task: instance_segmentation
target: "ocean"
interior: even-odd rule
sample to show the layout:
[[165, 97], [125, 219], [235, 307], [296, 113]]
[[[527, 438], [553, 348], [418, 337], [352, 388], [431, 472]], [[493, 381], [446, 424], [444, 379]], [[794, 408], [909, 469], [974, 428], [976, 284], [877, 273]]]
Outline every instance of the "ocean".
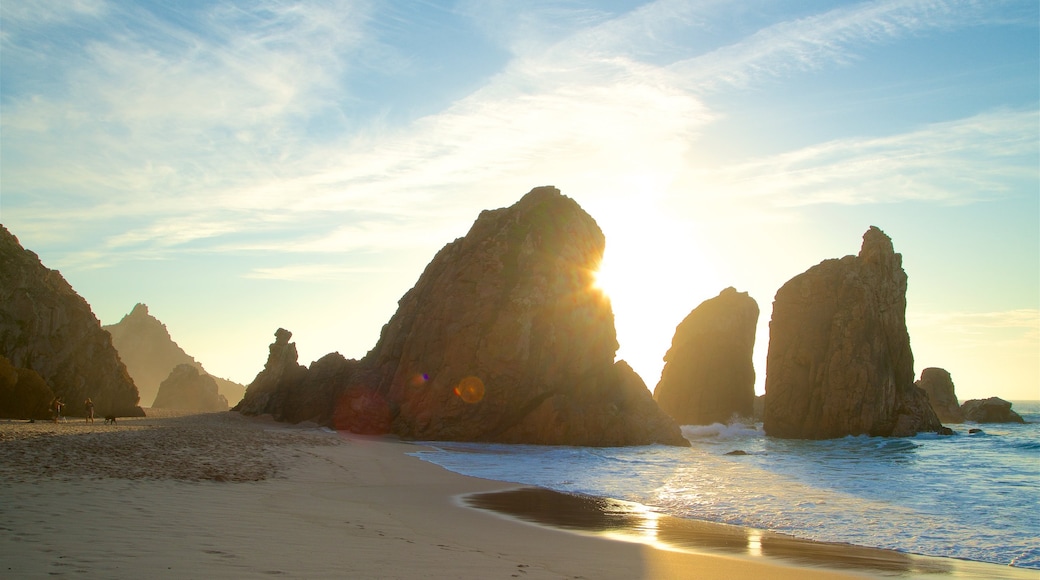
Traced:
[[[689, 449], [661, 445], [613, 448], [425, 442], [431, 449], [413, 455], [457, 473], [569, 493], [634, 502], [656, 513], [686, 519], [736, 525], [811, 540], [893, 550], [898, 552], [1040, 569], [1040, 401], [1015, 401], [1013, 407], [1028, 423], [1024, 424], [951, 425], [956, 436], [922, 434], [912, 438], [873, 438], [864, 436], [822, 441], [783, 440], [766, 437], [760, 425], [683, 426], [683, 433], [692, 445]], [[968, 434], [970, 428], [982, 428], [982, 433]], [[726, 455], [733, 451], [744, 451], [747, 455]]]

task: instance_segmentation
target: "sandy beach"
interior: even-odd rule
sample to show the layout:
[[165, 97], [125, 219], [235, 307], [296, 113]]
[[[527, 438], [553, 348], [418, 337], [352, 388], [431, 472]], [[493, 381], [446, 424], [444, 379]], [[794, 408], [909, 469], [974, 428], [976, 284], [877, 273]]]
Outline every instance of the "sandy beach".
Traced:
[[[183, 415], [152, 412], [145, 418], [120, 420], [115, 426], [74, 419], [65, 424], [0, 421], [0, 576], [11, 578], [78, 576], [105, 578], [240, 578], [281, 576], [295, 578], [777, 578], [921, 577], [936, 578], [1038, 577], [1034, 571], [814, 543], [754, 534], [757, 542], [774, 550], [725, 550], [747, 537], [744, 530], [689, 522], [657, 521], [659, 534], [562, 530], [530, 509], [503, 516], [526, 492], [514, 485], [462, 476], [407, 455], [421, 447], [392, 439], [349, 436], [306, 424], [290, 426], [230, 413]], [[498, 512], [470, 507], [474, 498], [504, 498]], [[570, 508], [551, 500], [545, 514]], [[547, 524], [521, 522], [518, 517]]]

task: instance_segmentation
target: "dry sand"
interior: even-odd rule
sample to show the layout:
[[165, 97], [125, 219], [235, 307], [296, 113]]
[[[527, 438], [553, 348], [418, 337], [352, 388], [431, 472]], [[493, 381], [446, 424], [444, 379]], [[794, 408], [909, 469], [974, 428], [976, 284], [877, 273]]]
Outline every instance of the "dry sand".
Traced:
[[[85, 424], [81, 419], [59, 424], [0, 421], [0, 578], [75, 576], [105, 578], [241, 578], [281, 576], [295, 578], [585, 578], [787, 578], [800, 580], [852, 577], [1036, 577], [1017, 570], [938, 559], [914, 559], [889, 552], [868, 551], [868, 560], [880, 558], [889, 564], [841, 571], [803, 564], [808, 561], [847, 566], [841, 559], [823, 557], [836, 547], [792, 541], [790, 551], [811, 557], [800, 560], [704, 551], [702, 542], [681, 550], [534, 525], [462, 505], [463, 495], [514, 489], [512, 485], [461, 476], [406, 455], [420, 447], [390, 439], [347, 436], [309, 425], [289, 426], [229, 413], [181, 416], [151, 412], [147, 418], [121, 419], [117, 425]], [[696, 526], [696, 534], [712, 534], [709, 527]]]

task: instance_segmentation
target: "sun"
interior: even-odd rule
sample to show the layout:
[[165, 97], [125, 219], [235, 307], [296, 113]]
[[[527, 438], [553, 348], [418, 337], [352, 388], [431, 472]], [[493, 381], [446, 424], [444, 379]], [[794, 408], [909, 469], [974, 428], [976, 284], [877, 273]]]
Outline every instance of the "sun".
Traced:
[[628, 212], [596, 219], [601, 225], [607, 240], [604, 255], [597, 271], [593, 273], [593, 287], [609, 299], [614, 316], [619, 348], [616, 358], [626, 360], [637, 372], [652, 391], [659, 379], [665, 354], [670, 346], [677, 325], [701, 302], [718, 294], [725, 286], [720, 284], [714, 269], [691, 235], [664, 216]]

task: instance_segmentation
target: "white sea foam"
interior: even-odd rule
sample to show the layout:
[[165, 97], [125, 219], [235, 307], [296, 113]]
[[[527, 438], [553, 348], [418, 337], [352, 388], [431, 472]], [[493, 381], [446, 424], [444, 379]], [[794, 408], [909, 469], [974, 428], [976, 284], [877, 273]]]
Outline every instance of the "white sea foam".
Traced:
[[[853, 437], [824, 441], [779, 440], [766, 437], [760, 427], [738, 424], [682, 427], [684, 436], [692, 442], [689, 449], [662, 446], [602, 448], [436, 443], [437, 451], [416, 453], [421, 458], [457, 472], [485, 478], [640, 502], [675, 516], [769, 529], [810, 539], [892, 549], [906, 552], [1040, 568], [1040, 418], [1040, 403], [1017, 402], [1014, 408], [1031, 424], [982, 425], [983, 433], [968, 435], [971, 424], [952, 426], [959, 434], [949, 437], [925, 434], [905, 439]], [[734, 450], [745, 451], [748, 455], [728, 456]]]

